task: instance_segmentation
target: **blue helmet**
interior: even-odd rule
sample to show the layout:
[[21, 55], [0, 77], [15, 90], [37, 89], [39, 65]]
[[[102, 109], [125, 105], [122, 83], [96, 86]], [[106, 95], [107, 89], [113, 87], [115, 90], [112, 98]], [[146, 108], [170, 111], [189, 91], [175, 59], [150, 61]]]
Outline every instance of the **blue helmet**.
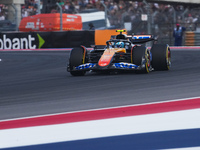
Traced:
[[125, 47], [124, 42], [117, 42], [116, 45], [117, 48], [124, 48]]

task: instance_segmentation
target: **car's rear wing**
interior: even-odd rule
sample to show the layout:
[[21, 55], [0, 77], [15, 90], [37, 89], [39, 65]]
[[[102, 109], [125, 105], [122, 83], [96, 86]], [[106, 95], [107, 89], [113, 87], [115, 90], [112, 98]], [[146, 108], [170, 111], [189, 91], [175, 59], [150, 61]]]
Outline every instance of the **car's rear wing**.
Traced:
[[151, 35], [128, 35], [126, 36], [122, 34], [118, 35], [111, 35], [111, 40], [114, 39], [126, 39], [130, 41], [134, 44], [146, 43], [147, 42], [152, 41], [156, 41], [156, 39]]
[[145, 43], [151, 41], [155, 41], [156, 39], [152, 36], [154, 35], [132, 35], [134, 36], [130, 36], [129, 39], [129, 41], [130, 39], [133, 44]]

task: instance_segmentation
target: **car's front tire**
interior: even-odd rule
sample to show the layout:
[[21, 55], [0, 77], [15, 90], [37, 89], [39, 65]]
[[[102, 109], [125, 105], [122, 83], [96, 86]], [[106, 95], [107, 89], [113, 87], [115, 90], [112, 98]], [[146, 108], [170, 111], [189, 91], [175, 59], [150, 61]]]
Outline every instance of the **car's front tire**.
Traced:
[[133, 63], [138, 66], [141, 66], [142, 67], [141, 70], [136, 71], [136, 72], [141, 73], [149, 73], [151, 67], [151, 63], [150, 52], [147, 47], [141, 46], [136, 46], [138, 47], [134, 47], [132, 50], [132, 63]]
[[71, 51], [69, 61], [69, 67], [71, 75], [76, 76], [81, 76], [85, 75], [86, 71], [76, 70], [74, 70], [74, 68], [80, 65], [85, 63], [86, 59], [86, 50], [84, 48], [80, 47], [75, 47], [77, 48], [73, 48]]

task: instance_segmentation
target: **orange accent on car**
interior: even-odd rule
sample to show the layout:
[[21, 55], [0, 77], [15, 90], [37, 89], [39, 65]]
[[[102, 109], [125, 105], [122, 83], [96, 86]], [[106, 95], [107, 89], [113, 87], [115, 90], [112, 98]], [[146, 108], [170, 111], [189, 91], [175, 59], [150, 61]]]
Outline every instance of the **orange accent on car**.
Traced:
[[102, 67], [107, 66], [109, 65], [112, 59], [116, 52], [118, 53], [122, 52], [120, 53], [126, 53], [126, 52], [125, 48], [109, 48], [111, 49], [106, 49], [100, 59], [98, 63], [98, 65]]
[[80, 46], [84, 49], [83, 57], [82, 61], [83, 59], [82, 63], [85, 64], [85, 60], [86, 52], [86, 48], [84, 46]]

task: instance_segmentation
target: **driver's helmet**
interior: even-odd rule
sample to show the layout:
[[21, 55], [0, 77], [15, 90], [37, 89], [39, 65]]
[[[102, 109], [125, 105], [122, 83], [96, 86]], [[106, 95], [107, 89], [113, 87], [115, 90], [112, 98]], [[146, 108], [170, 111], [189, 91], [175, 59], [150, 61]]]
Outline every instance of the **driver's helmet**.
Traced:
[[117, 42], [115, 46], [117, 48], [124, 48], [125, 46], [124, 47], [124, 42]]

